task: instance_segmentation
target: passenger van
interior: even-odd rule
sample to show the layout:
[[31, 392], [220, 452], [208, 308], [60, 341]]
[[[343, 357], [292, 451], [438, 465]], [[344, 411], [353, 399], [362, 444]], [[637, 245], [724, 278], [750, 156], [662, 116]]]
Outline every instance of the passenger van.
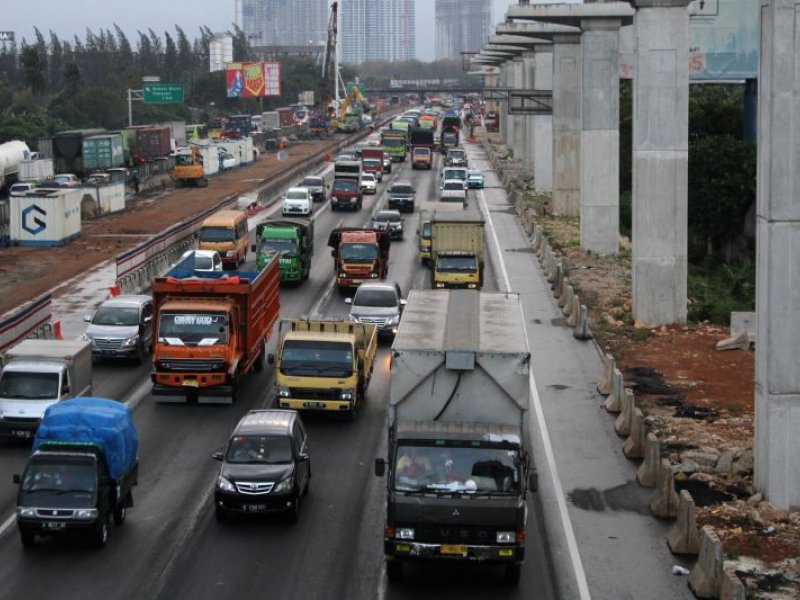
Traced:
[[232, 210], [221, 210], [207, 218], [200, 228], [198, 250], [216, 250], [220, 254], [224, 267], [234, 269], [246, 260], [249, 238], [249, 234], [246, 214], [240, 211]]

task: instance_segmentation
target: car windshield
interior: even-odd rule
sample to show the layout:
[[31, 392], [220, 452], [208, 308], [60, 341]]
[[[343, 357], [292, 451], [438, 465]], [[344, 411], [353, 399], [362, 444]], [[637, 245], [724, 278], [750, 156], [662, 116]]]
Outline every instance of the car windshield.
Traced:
[[353, 349], [351, 344], [344, 342], [328, 342], [312, 340], [287, 340], [283, 346], [280, 363], [280, 370], [282, 374], [330, 377], [349, 377], [353, 371]]
[[322, 180], [318, 178], [305, 178], [302, 183], [303, 186], [312, 187], [321, 187], [323, 184]]
[[95, 466], [87, 462], [59, 462], [59, 463], [36, 461], [29, 464], [22, 481], [22, 491], [29, 494], [39, 492], [55, 494], [72, 493], [92, 494], [96, 491], [97, 483], [96, 471]]
[[400, 445], [395, 456], [394, 469], [394, 489], [401, 492], [426, 492], [447, 494], [451, 493], [516, 494], [520, 489], [519, 455], [517, 451], [508, 449], [469, 446], [463, 447], [445, 444], [434, 446], [410, 445]]
[[357, 182], [350, 180], [335, 180], [333, 186], [333, 191], [355, 191], [357, 186]]
[[293, 191], [291, 190], [287, 192], [286, 199], [293, 200], [307, 200], [308, 196], [306, 190], [295, 190]]
[[212, 257], [207, 255], [195, 254], [194, 257], [194, 266], [195, 270], [213, 270], [214, 266], [214, 261]]
[[414, 195], [414, 189], [409, 185], [393, 185], [390, 194], [395, 195]]
[[380, 289], [358, 288], [352, 303], [353, 306], [376, 307], [396, 307], [398, 303], [396, 292], [392, 289]]
[[374, 215], [373, 221], [378, 222], [399, 222], [401, 219], [399, 215], [400, 214], [396, 214], [380, 212]]
[[228, 325], [227, 315], [223, 313], [183, 313], [163, 312], [160, 317], [158, 328], [158, 342], [170, 345], [180, 345], [207, 346], [227, 343]]
[[59, 373], [47, 373], [17, 372], [5, 370], [0, 377], [0, 398], [40, 400], [55, 399], [59, 397]]
[[457, 159], [462, 160], [466, 157], [464, 153], [459, 151], [459, 152], [452, 151], [447, 155], [452, 159]]
[[250, 436], [234, 436], [231, 440], [227, 450], [226, 459], [228, 463], [241, 464], [287, 464], [292, 462], [292, 454], [291, 441], [288, 437], [248, 435]]
[[354, 262], [359, 261], [372, 261], [378, 259], [378, 249], [376, 245], [363, 243], [345, 243], [340, 246], [339, 251], [339, 256], [342, 260]]
[[474, 256], [439, 256], [437, 264], [437, 271], [444, 272], [475, 272], [478, 270], [476, 260]]
[[375, 176], [370, 173], [365, 173], [362, 177], [362, 181], [374, 182], [375, 180]]
[[139, 309], [136, 307], [114, 306], [101, 306], [95, 314], [92, 320], [92, 324], [98, 325], [115, 326], [135, 326], [139, 324]]
[[201, 228], [199, 238], [201, 242], [209, 242], [214, 243], [235, 241], [234, 229], [228, 227], [212, 226], [206, 226]]

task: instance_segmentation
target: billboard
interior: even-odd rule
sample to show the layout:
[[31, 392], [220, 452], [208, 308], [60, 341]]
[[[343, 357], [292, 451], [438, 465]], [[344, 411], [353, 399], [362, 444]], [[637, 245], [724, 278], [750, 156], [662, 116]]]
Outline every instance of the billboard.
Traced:
[[[758, 65], [759, 18], [759, 3], [753, 0], [694, 0], [689, 4], [690, 24], [689, 75], [691, 81], [738, 81], [757, 78]], [[634, 42], [633, 25], [621, 28], [620, 39], [620, 78], [631, 79], [634, 73]]]
[[240, 63], [227, 63], [226, 68], [226, 76], [227, 98], [251, 98], [281, 95], [281, 64], [277, 62], [244, 62]]

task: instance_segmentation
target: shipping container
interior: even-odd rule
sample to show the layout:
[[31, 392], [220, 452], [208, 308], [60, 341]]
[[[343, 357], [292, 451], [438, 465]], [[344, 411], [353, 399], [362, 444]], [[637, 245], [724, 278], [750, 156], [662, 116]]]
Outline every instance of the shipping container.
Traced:
[[94, 218], [105, 215], [120, 212], [125, 209], [125, 181], [112, 181], [107, 183], [84, 187], [82, 192], [84, 192], [81, 203], [82, 219]]
[[80, 188], [68, 189], [40, 189], [29, 191], [25, 196], [10, 198], [10, 228], [11, 242], [23, 246], [54, 246], [62, 244], [78, 236], [81, 230], [81, 203], [85, 190]]
[[113, 168], [125, 166], [125, 159], [123, 147], [123, 139], [122, 134], [118, 132], [113, 132], [84, 138], [83, 143], [83, 157], [84, 169], [88, 172]]
[[280, 115], [275, 111], [268, 112], [262, 112], [262, 131], [267, 132], [272, 131], [281, 127], [280, 122]]
[[21, 161], [19, 169], [18, 180], [22, 182], [29, 181], [40, 181], [54, 177], [54, 164], [52, 158], [38, 158], [40, 159]]
[[136, 129], [136, 143], [131, 155], [141, 159], [150, 160], [165, 157], [169, 155], [171, 151], [171, 130], [169, 126], [150, 126]]
[[58, 173], [73, 173], [80, 176], [84, 175], [86, 171], [83, 162], [82, 149], [83, 151], [83, 142], [85, 138], [106, 133], [105, 129], [83, 129], [79, 130], [72, 130], [59, 132], [53, 136], [53, 155], [55, 170]]
[[278, 113], [280, 126], [282, 128], [292, 127], [294, 124], [294, 114], [295, 110], [291, 107], [281, 107], [283, 108], [278, 108], [276, 112]]
[[37, 141], [37, 150], [40, 158], [54, 158], [53, 149], [53, 142], [52, 138], [39, 138]]

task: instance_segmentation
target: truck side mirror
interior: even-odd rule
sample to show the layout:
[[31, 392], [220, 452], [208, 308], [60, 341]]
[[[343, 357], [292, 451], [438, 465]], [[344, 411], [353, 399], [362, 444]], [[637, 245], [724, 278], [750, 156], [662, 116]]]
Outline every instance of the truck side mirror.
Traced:
[[377, 477], [383, 477], [385, 473], [386, 465], [386, 460], [383, 458], [376, 458], [374, 466], [374, 472]]
[[400, 299], [400, 306], [406, 306], [407, 304], [407, 300], [405, 299]]
[[538, 491], [538, 474], [536, 470], [531, 470], [528, 475], [528, 490], [532, 492]]
[[353, 299], [349, 297], [344, 299], [345, 304], [352, 304]]
[[83, 319], [86, 322], [91, 322], [92, 318], [92, 316], [90, 315], [85, 315]]
[[275, 363], [275, 355], [271, 353], [270, 352], [267, 356], [267, 361], [269, 365], [274, 365]]
[[212, 454], [212, 459], [218, 461], [222, 461], [224, 457], [224, 453], [221, 451], [217, 451], [213, 453]]
[[13, 483], [16, 484], [20, 484], [21, 482], [21, 478], [19, 474], [13, 474]]

